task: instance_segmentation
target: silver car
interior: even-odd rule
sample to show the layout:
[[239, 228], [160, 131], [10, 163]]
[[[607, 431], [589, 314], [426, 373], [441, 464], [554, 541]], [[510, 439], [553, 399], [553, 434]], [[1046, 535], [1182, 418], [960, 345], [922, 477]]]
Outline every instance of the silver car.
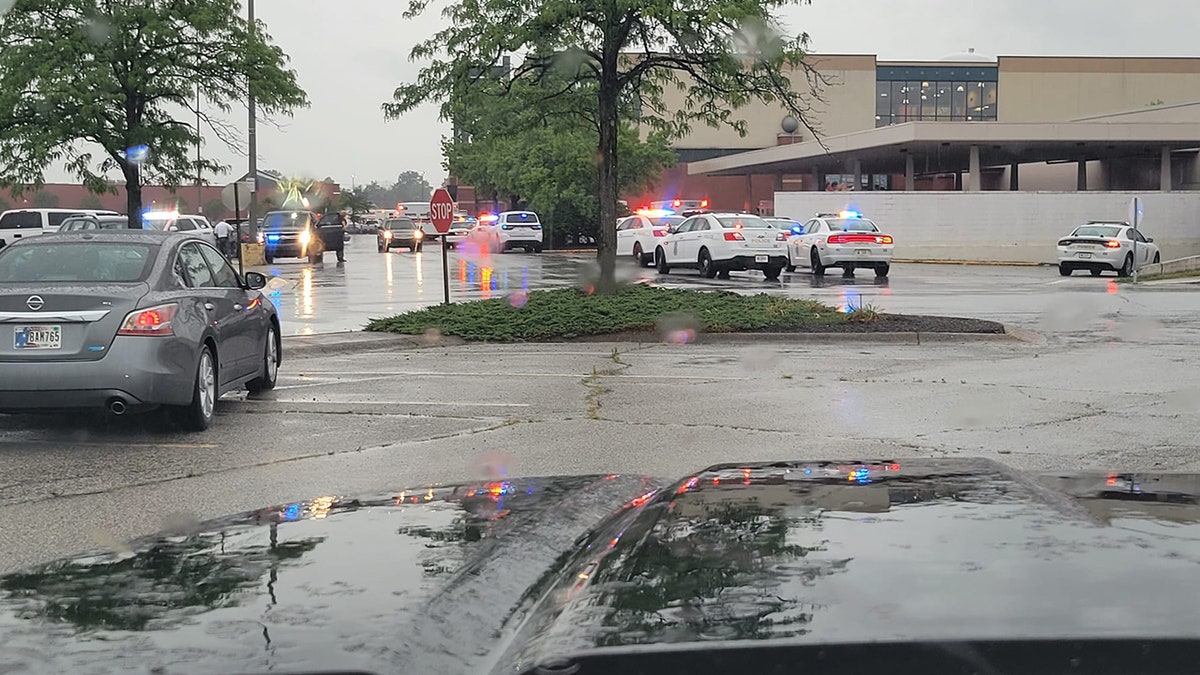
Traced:
[[274, 388], [281, 356], [279, 321], [274, 305], [258, 291], [267, 283], [263, 275], [249, 271], [243, 280], [215, 248], [196, 237], [175, 233], [95, 230], [22, 239], [0, 250], [0, 413], [100, 408], [113, 415], [165, 406], [180, 426], [197, 431], [210, 426], [216, 400], [225, 392], [244, 387], [255, 393]]

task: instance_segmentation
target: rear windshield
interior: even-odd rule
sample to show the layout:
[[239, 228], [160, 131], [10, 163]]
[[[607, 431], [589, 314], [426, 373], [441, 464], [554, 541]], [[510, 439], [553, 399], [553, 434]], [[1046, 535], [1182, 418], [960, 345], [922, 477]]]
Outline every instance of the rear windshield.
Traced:
[[1114, 226], [1083, 226], [1076, 229], [1072, 236], [1110, 238], [1117, 237], [1120, 233], [1120, 227]]
[[505, 215], [505, 222], [512, 224], [532, 223], [533, 224], [539, 223], [537, 215], [532, 213], [513, 213]]
[[865, 219], [829, 219], [827, 222], [832, 230], [836, 231], [861, 232], [879, 232], [878, 228], [871, 220]]
[[266, 230], [295, 229], [303, 229], [307, 227], [311, 220], [310, 214], [303, 212], [273, 212], [267, 214], [263, 219], [262, 228]]
[[36, 212], [9, 212], [0, 217], [0, 229], [40, 229], [42, 226], [42, 221], [40, 213]]
[[8, 247], [0, 251], [0, 282], [131, 282], [142, 281], [148, 276], [153, 258], [153, 247], [147, 244], [129, 243], [72, 242], [39, 242], [34, 244]]
[[724, 217], [717, 218], [723, 227], [728, 228], [757, 229], [771, 229], [769, 224], [761, 218], [756, 216], [746, 215], [748, 216]]
[[657, 217], [649, 219], [653, 226], [675, 226], [683, 222], [684, 218], [676, 216], [670, 217]]
[[407, 230], [416, 229], [415, 221], [408, 219], [389, 220], [385, 226], [386, 229], [397, 230]]

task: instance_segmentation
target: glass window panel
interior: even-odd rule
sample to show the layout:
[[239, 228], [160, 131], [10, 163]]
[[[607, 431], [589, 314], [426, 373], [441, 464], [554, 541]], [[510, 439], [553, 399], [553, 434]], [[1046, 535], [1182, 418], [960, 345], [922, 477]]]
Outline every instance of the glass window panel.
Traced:
[[982, 101], [983, 107], [982, 116], [984, 119], [993, 120], [997, 119], [997, 100], [998, 96], [997, 83], [993, 82], [985, 82], [982, 91]]
[[936, 101], [937, 118], [940, 120], [947, 120], [951, 118], [951, 107], [952, 83], [948, 82], [937, 82], [934, 93]]
[[890, 116], [891, 110], [891, 83], [887, 82], [877, 82], [876, 89], [876, 115], [883, 116]]
[[921, 103], [920, 96], [921, 81], [909, 81], [905, 83], [905, 89], [902, 108], [903, 114], [908, 121], [920, 120], [920, 106]]
[[953, 82], [951, 117], [955, 120], [961, 121], [966, 119], [966, 103], [967, 95], [965, 82]]
[[891, 83], [891, 123], [898, 123], [907, 122], [907, 120], [904, 108], [904, 101], [906, 97], [907, 83], [897, 81]]

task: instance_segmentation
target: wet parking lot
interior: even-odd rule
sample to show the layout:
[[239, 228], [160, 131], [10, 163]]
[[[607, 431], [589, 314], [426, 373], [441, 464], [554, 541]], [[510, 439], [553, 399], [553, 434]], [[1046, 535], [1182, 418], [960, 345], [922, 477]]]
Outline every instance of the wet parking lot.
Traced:
[[[1037, 331], [1034, 341], [915, 345], [870, 343], [834, 336], [822, 342], [778, 343], [483, 345], [416, 348], [375, 345], [367, 351], [319, 354], [287, 352], [303, 335], [355, 331], [367, 320], [442, 301], [440, 251], [378, 253], [369, 236], [352, 242], [345, 264], [281, 261], [262, 270], [276, 277], [271, 293], [288, 336], [278, 389], [257, 398], [235, 393], [220, 401], [212, 429], [188, 435], [135, 416], [105, 422], [80, 416], [0, 416], [0, 571], [93, 548], [112, 548], [161, 528], [326, 494], [354, 495], [489, 475], [537, 475], [617, 471], [676, 477], [717, 462], [825, 458], [985, 456], [1021, 469], [1200, 470], [1200, 370], [1194, 366], [1200, 330], [1200, 286], [1179, 284], [1131, 287], [1108, 277], [1059, 277], [1055, 268], [896, 264], [887, 280], [785, 273], [775, 284], [747, 272], [709, 281], [686, 269], [664, 276], [620, 260], [622, 278], [670, 286], [815, 297], [832, 304], [869, 303], [884, 311], [958, 315], [992, 319]], [[588, 283], [594, 253], [449, 255], [452, 298], [459, 301]]]

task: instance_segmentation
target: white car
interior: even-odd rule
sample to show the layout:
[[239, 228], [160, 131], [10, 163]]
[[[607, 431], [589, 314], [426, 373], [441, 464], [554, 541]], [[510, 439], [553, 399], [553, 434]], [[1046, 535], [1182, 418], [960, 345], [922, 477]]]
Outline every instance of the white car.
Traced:
[[817, 276], [822, 276], [828, 267], [841, 267], [845, 276], [852, 276], [856, 269], [873, 269], [877, 277], [885, 277], [889, 274], [894, 245], [893, 237], [882, 232], [874, 222], [853, 211], [844, 212], [819, 214], [805, 223], [802, 232], [788, 237], [788, 242], [791, 264], [809, 269]]
[[[787, 218], [770, 217], [763, 218], [773, 227], [783, 232], [787, 238], [799, 234], [803, 231], [803, 224], [795, 220]], [[788, 264], [786, 268], [787, 272], [795, 272], [795, 266], [790, 257], [791, 247], [787, 247], [789, 258]]]
[[181, 214], [175, 211], [152, 211], [144, 214], [143, 218], [146, 229], [153, 229], [167, 231], [187, 232], [192, 235], [201, 237], [211, 244], [216, 245], [216, 238], [213, 226], [205, 216]]
[[447, 245], [455, 249], [461, 243], [467, 240], [472, 231], [476, 229], [478, 222], [474, 217], [464, 215], [456, 214], [448, 232], [444, 236]]
[[542, 253], [544, 230], [536, 213], [525, 211], [506, 211], [498, 214], [493, 218], [481, 219], [476, 231], [480, 234], [483, 241], [493, 252], [501, 252], [516, 248], [522, 248], [527, 252]]
[[64, 221], [72, 215], [112, 216], [119, 215], [113, 211], [88, 209], [33, 208], [11, 210], [0, 213], [0, 247], [13, 242], [18, 239], [57, 232]]
[[1070, 276], [1076, 269], [1088, 269], [1093, 276], [1099, 276], [1102, 271], [1115, 271], [1122, 277], [1132, 275], [1135, 263], [1134, 245], [1136, 240], [1136, 264], [1138, 268], [1161, 261], [1160, 251], [1151, 238], [1144, 237], [1141, 233], [1123, 222], [1107, 222], [1095, 221], [1076, 228], [1070, 235], [1059, 240], [1057, 244], [1059, 272], [1063, 276]]
[[616, 230], [618, 256], [631, 255], [639, 266], [651, 266], [654, 261], [654, 253], [660, 241], [668, 235], [671, 228], [682, 223], [685, 219], [680, 216], [659, 213], [647, 212], [630, 216], [618, 221]]
[[777, 280], [788, 261], [785, 247], [786, 237], [759, 216], [735, 213], [703, 213], [685, 219], [675, 230], [660, 241], [655, 251], [656, 264], [660, 274], [667, 274], [672, 267], [688, 267], [698, 269], [703, 277], [712, 278], [719, 274], [726, 279], [730, 270], [762, 270], [767, 280]]

